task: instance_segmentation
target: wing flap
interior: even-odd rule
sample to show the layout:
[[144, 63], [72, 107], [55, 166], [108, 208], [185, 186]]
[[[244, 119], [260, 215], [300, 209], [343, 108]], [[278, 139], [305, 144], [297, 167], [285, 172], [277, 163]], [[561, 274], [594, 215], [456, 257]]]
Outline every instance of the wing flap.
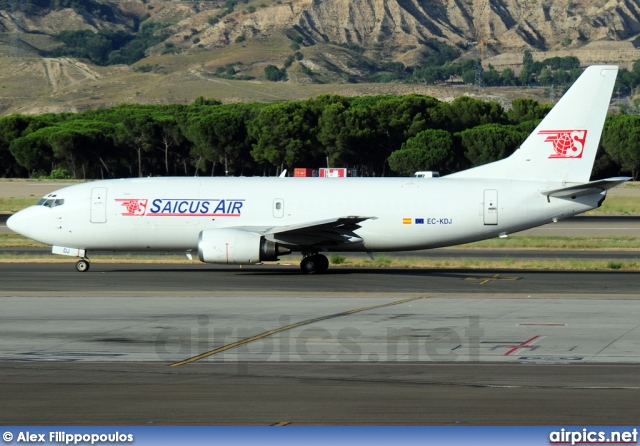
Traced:
[[371, 219], [375, 219], [375, 217], [348, 216], [331, 219], [286, 226], [273, 227], [263, 232], [266, 239], [272, 241], [290, 245], [297, 245], [318, 247], [360, 242], [361, 238], [353, 232], [361, 227], [359, 223]]

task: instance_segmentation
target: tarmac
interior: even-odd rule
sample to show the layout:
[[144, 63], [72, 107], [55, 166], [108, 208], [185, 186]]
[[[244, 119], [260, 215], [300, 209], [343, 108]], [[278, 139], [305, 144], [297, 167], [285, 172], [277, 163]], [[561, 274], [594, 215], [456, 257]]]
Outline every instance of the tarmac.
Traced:
[[[636, 425], [640, 415], [640, 290], [640, 272], [484, 270], [454, 269], [330, 268], [328, 275], [302, 276], [296, 265], [231, 267], [194, 264], [178, 265], [101, 264], [96, 262], [88, 273], [77, 273], [71, 264], [0, 263], [0, 420], [7, 425], [283, 425], [426, 425]], [[532, 230], [529, 235], [640, 235], [639, 217], [586, 217], [571, 219]], [[37, 197], [62, 186], [58, 183], [18, 187]], [[474, 250], [449, 250], [448, 255], [473, 256], [490, 255]], [[607, 253], [574, 251], [562, 255], [601, 258]], [[635, 251], [612, 252], [610, 258], [635, 258]], [[535, 256], [553, 255], [537, 250]]]

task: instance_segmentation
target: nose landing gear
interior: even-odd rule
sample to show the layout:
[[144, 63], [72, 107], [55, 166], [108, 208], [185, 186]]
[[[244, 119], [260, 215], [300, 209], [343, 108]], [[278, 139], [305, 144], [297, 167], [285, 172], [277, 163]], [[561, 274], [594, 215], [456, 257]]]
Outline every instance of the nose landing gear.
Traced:
[[329, 266], [329, 261], [326, 256], [316, 253], [312, 253], [304, 256], [300, 264], [301, 271], [306, 274], [318, 274], [325, 273]]

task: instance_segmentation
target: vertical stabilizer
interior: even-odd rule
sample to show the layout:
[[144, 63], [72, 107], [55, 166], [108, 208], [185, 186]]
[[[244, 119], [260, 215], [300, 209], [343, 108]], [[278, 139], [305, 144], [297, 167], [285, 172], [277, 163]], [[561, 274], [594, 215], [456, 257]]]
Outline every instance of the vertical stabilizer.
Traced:
[[615, 82], [618, 66], [592, 66], [587, 68], [516, 152], [506, 159], [450, 175], [457, 178], [488, 178], [573, 183], [584, 183], [589, 181]]

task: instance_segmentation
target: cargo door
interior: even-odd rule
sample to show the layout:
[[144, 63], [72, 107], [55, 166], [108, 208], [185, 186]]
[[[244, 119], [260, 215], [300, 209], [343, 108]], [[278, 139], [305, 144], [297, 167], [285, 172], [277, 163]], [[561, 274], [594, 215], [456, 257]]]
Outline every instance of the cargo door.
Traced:
[[484, 190], [484, 225], [498, 225], [498, 190]]
[[106, 223], [106, 204], [107, 188], [93, 188], [91, 194], [91, 198], [90, 219], [91, 223]]

